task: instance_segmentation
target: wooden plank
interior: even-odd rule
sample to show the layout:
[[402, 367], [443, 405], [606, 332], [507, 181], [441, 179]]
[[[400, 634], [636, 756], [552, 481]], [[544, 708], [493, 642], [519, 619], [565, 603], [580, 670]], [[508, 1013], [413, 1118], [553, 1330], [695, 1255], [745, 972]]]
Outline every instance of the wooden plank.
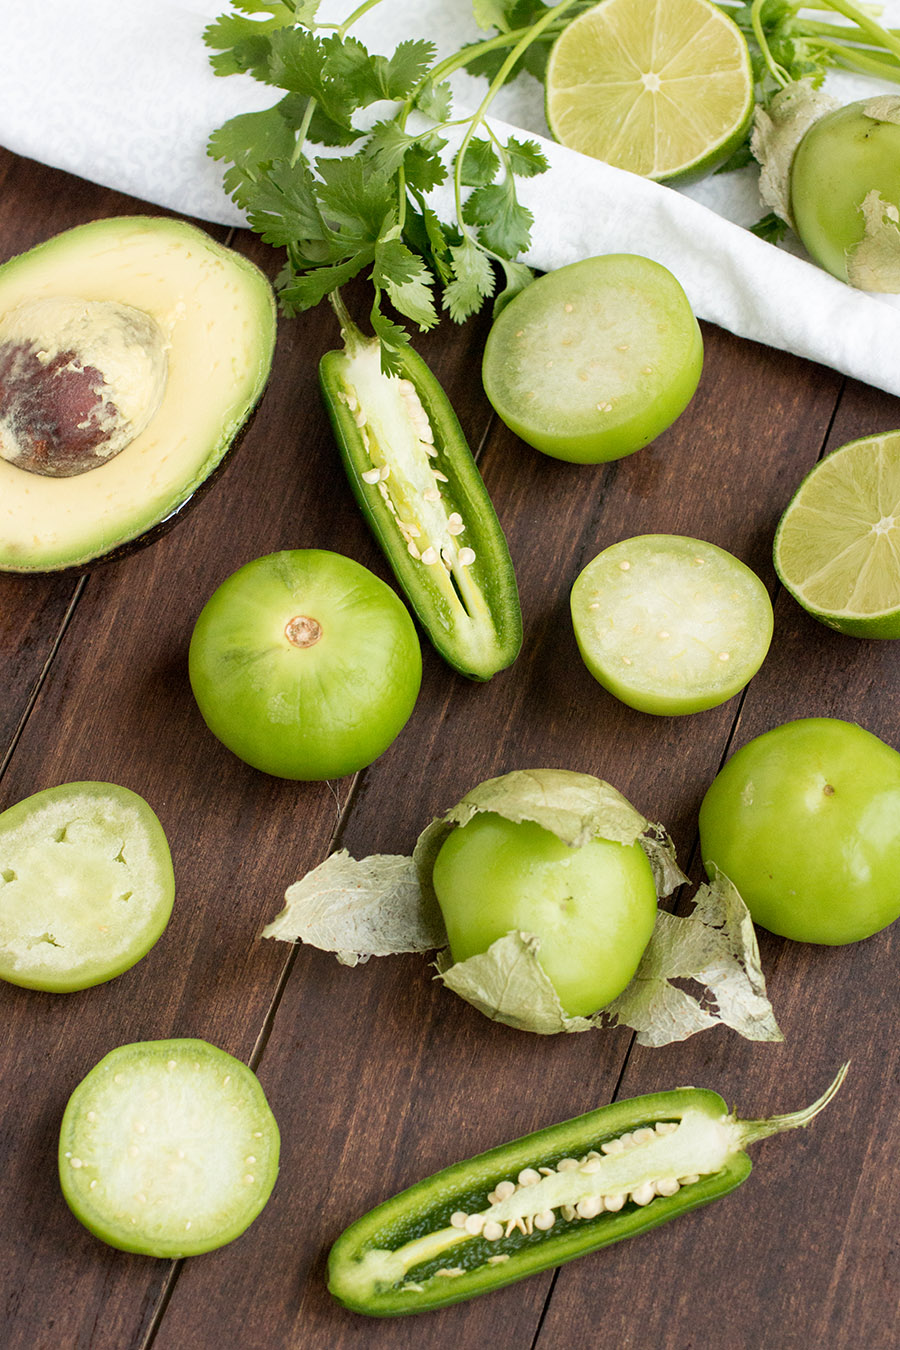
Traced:
[[[819, 1096], [843, 1060], [851, 1059], [850, 1076], [838, 1097], [809, 1132], [765, 1142], [752, 1152], [758, 1166], [741, 1191], [674, 1225], [560, 1271], [537, 1350], [618, 1347], [631, 1336], [662, 1350], [691, 1343], [709, 1350], [727, 1350], [738, 1344], [796, 1350], [827, 1344], [831, 1350], [888, 1350], [896, 1344], [900, 1270], [896, 1258], [895, 1217], [900, 1198], [900, 1178], [891, 1158], [896, 1146], [896, 1091], [900, 1062], [894, 1029], [899, 1009], [896, 978], [900, 933], [896, 925], [864, 942], [834, 949], [789, 942], [760, 931], [760, 949], [772, 1001], [786, 1039], [784, 1045], [754, 1046], [721, 1029], [665, 1051], [634, 1050], [618, 1095], [625, 1097], [690, 1082], [716, 1089], [745, 1116], [757, 1117], [797, 1108]], [[900, 717], [897, 643], [862, 641], [837, 634], [814, 621], [782, 590], [776, 606], [776, 637], [770, 657], [747, 691], [732, 748], [793, 717], [824, 716], [855, 720], [896, 746]], [[851, 382], [842, 400], [829, 439], [829, 449], [851, 438], [900, 425], [900, 401]], [[632, 1293], [638, 1289], [658, 1295], [641, 1299], [639, 1333], [635, 1327]], [[797, 480], [785, 484], [781, 504], [786, 505]]]
[[[508, 532], [522, 592], [527, 638], [518, 663], [485, 686], [468, 685], [431, 661], [415, 718], [391, 751], [365, 774], [340, 841], [354, 853], [408, 851], [421, 827], [481, 779], [509, 769], [549, 764], [597, 773], [613, 782], [646, 813], [671, 825], [682, 852], [690, 846], [698, 794], [717, 769], [735, 718], [736, 704], [690, 719], [652, 719], [626, 709], [594, 684], [579, 662], [568, 617], [568, 589], [580, 569], [604, 544], [633, 533], [657, 530], [693, 533], [730, 547], [774, 583], [760, 521], [776, 517], [777, 482], [814, 462], [827, 430], [841, 380], [832, 374], [708, 329], [706, 373], [697, 398], [683, 418], [654, 446], [618, 464], [596, 469], [563, 465], [531, 452], [502, 428], [494, 427], [483, 457], [486, 480]], [[328, 1246], [343, 1226], [379, 1200], [445, 1164], [612, 1098], [630, 1041], [626, 1032], [539, 1039], [489, 1022], [434, 983], [426, 963], [411, 957], [348, 970], [308, 948], [298, 953], [262, 1059], [261, 1076], [282, 1126], [288, 1153], [271, 1208], [242, 1240], [207, 1263], [188, 1263], [180, 1273], [153, 1350], [213, 1344], [207, 1319], [218, 1289], [229, 1289], [229, 1321], [243, 1348], [303, 1344], [304, 1350], [485, 1344], [500, 1334], [504, 1344], [531, 1343], [553, 1278], [548, 1274], [434, 1318], [372, 1323], [334, 1307], [322, 1282]], [[561, 1336], [579, 1313], [561, 1305]], [[639, 1285], [630, 1286], [629, 1305], [640, 1301]], [[273, 887], [271, 913], [280, 906]]]

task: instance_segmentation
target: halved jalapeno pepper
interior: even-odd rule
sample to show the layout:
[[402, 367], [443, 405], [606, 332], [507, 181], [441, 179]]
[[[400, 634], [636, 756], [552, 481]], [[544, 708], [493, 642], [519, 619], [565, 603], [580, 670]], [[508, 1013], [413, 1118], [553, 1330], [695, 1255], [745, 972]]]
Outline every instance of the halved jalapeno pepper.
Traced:
[[399, 375], [383, 374], [379, 339], [366, 339], [339, 308], [345, 348], [324, 353], [319, 366], [322, 391], [353, 492], [409, 601], [435, 647], [449, 664], [472, 679], [485, 680], [513, 662], [522, 644], [522, 623], [515, 574], [502, 528], [450, 402], [426, 363], [409, 347], [399, 355]]
[[846, 1064], [821, 1098], [802, 1111], [755, 1121], [737, 1119], [716, 1092], [688, 1087], [622, 1101], [533, 1134], [447, 1168], [383, 1203], [345, 1230], [332, 1247], [328, 1265], [329, 1290], [338, 1301], [361, 1314], [388, 1316], [427, 1311], [483, 1293], [655, 1226], [713, 1200], [738, 1186], [752, 1170], [744, 1148], [769, 1135], [808, 1124], [836, 1093], [846, 1073]]

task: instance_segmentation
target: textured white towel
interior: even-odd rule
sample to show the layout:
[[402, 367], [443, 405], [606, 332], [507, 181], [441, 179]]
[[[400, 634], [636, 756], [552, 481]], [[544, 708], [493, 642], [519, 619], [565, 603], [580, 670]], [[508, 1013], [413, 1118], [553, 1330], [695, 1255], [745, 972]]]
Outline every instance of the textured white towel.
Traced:
[[[228, 7], [219, 0], [45, 0], [37, 7], [9, 0], [0, 6], [0, 142], [11, 150], [158, 204], [217, 223], [239, 223], [241, 217], [220, 188], [221, 167], [205, 156], [209, 132], [233, 114], [270, 105], [273, 92], [245, 77], [214, 78], [200, 36], [207, 21]], [[736, 333], [801, 355], [900, 395], [900, 298], [865, 295], [841, 284], [798, 255], [757, 240], [744, 227], [763, 215], [753, 169], [711, 178], [683, 193], [635, 177], [543, 140], [551, 171], [521, 184], [520, 197], [536, 215], [529, 261], [543, 270], [603, 252], [631, 251], [652, 257], [669, 267], [683, 284], [697, 315]], [[445, 54], [479, 35], [468, 0], [385, 0], [353, 30], [375, 50], [388, 52], [404, 37], [426, 36]], [[506, 121], [533, 134], [546, 133], [539, 85], [526, 77], [503, 91], [494, 108]], [[847, 102], [878, 86], [841, 73], [830, 78], [830, 90]], [[473, 106], [485, 85], [462, 74], [454, 81], [458, 106]], [[344, 18], [352, 7], [348, 0], [325, 0], [318, 16]], [[886, 0], [883, 21], [900, 25], [900, 0]]]

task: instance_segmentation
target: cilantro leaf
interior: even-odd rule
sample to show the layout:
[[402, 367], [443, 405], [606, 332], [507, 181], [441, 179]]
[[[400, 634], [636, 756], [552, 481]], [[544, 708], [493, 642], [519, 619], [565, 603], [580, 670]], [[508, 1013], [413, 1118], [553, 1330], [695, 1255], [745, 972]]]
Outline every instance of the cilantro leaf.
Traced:
[[461, 167], [461, 182], [463, 186], [472, 187], [484, 186], [493, 182], [500, 167], [500, 161], [490, 141], [473, 137], [466, 148]]
[[433, 278], [420, 257], [413, 253], [400, 239], [398, 227], [377, 242], [375, 249], [375, 264], [372, 274], [373, 283], [386, 291], [396, 309], [417, 324], [423, 332], [438, 322], [432, 295]]
[[391, 57], [369, 54], [364, 45], [356, 39], [347, 37], [334, 52], [334, 74], [350, 83], [358, 92], [360, 104], [364, 106], [382, 100], [401, 100], [407, 98], [413, 89], [426, 75], [434, 59], [435, 49], [433, 44], [424, 40], [408, 40], [400, 43]]
[[750, 227], [751, 233], [768, 242], [775, 244], [779, 242], [786, 236], [788, 229], [786, 222], [773, 212], [767, 215]]
[[267, 242], [276, 246], [287, 246], [302, 241], [328, 241], [330, 234], [319, 209], [313, 177], [307, 164], [303, 162], [293, 165], [285, 160], [272, 165], [267, 175], [247, 191], [245, 204], [250, 225]]
[[452, 107], [452, 94], [450, 86], [446, 81], [436, 83], [428, 77], [415, 95], [414, 105], [417, 109], [437, 122], [442, 122], [449, 118]]
[[450, 247], [453, 280], [444, 287], [443, 305], [455, 322], [461, 323], [480, 308], [483, 300], [493, 293], [495, 282], [492, 266], [486, 254], [479, 249], [471, 237], [466, 236], [460, 245]]
[[331, 117], [318, 104], [314, 109], [307, 128], [307, 136], [310, 142], [319, 145], [331, 147], [343, 147], [348, 146], [359, 140], [363, 133], [344, 120], [337, 120]]
[[312, 21], [319, 7], [320, 0], [231, 0], [232, 7], [246, 14], [255, 14], [268, 13], [283, 20], [285, 26], [298, 22], [303, 23]]
[[472, 7], [475, 21], [482, 30], [487, 31], [494, 27], [503, 32], [509, 31], [510, 25], [507, 17], [507, 13], [510, 7], [506, 0], [473, 0]]
[[408, 151], [404, 161], [407, 188], [426, 193], [446, 180], [447, 174], [446, 166], [440, 156], [440, 151], [446, 146], [446, 141], [432, 132], [418, 138]]
[[447, 143], [434, 132], [408, 133], [394, 120], [377, 122], [371, 131], [364, 153], [371, 158], [375, 170], [390, 179], [403, 167], [408, 187], [425, 193], [445, 180], [447, 172], [439, 153]]
[[528, 247], [533, 216], [531, 212], [520, 204], [516, 197], [512, 177], [499, 184], [476, 188], [468, 198], [463, 208], [465, 222], [479, 225], [478, 238], [487, 249], [506, 258], [513, 258]]
[[236, 15], [222, 15], [204, 30], [203, 39], [207, 46], [220, 50], [210, 58], [210, 63], [216, 75], [223, 76], [239, 73], [246, 73], [265, 83], [271, 83], [268, 64], [270, 52], [269, 30], [277, 26], [274, 22], [254, 22]]
[[341, 262], [292, 275], [288, 284], [283, 284], [278, 297], [286, 314], [292, 315], [315, 307], [332, 291], [347, 283], [373, 260], [374, 249], [363, 249]]
[[493, 308], [493, 319], [497, 317], [504, 307], [534, 279], [534, 274], [531, 268], [524, 263], [500, 258], [500, 264], [504, 270], [505, 284], [503, 289], [495, 298]]
[[272, 35], [269, 65], [273, 81], [289, 92], [315, 98], [322, 114], [346, 132], [352, 132], [351, 115], [359, 105], [357, 93], [335, 76], [334, 59], [341, 46], [338, 38], [321, 39], [308, 30], [301, 28], [280, 30]]
[[436, 274], [442, 286], [452, 279], [449, 232], [432, 208], [426, 204], [420, 195], [414, 194], [415, 207], [408, 207], [404, 229], [404, 233], [413, 249], [425, 257], [431, 270]]
[[370, 320], [374, 333], [378, 337], [381, 348], [381, 369], [386, 374], [400, 374], [397, 357], [410, 340], [409, 335], [404, 328], [387, 317], [380, 308], [380, 293], [376, 288], [376, 297], [370, 313]]
[[366, 155], [371, 159], [376, 170], [388, 177], [393, 176], [402, 165], [407, 152], [416, 139], [415, 135], [406, 132], [394, 119], [378, 122], [373, 126], [365, 150]]
[[335, 222], [342, 230], [373, 242], [379, 237], [386, 218], [391, 217], [396, 204], [395, 193], [391, 181], [382, 175], [373, 173], [370, 163], [358, 156], [340, 158], [317, 158], [316, 168], [322, 179], [319, 195], [323, 214]]
[[224, 188], [240, 206], [246, 206], [248, 190], [274, 161], [290, 157], [295, 143], [295, 132], [290, 122], [282, 115], [281, 104], [272, 108], [261, 112], [238, 115], [213, 132], [208, 143], [207, 151], [211, 158], [230, 160], [232, 166], [224, 172]]
[[527, 178], [542, 174], [549, 168], [548, 161], [535, 141], [521, 141], [511, 136], [506, 143], [506, 161], [509, 171], [519, 177]]
[[749, 135], [726, 160], [714, 170], [715, 175], [731, 172], [746, 167], [755, 162], [750, 146]]

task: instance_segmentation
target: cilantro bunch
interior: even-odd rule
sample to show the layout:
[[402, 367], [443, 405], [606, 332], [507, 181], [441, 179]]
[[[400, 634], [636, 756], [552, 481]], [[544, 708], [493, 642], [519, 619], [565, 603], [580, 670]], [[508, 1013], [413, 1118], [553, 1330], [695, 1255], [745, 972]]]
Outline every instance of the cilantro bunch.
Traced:
[[[291, 315], [307, 309], [365, 270], [375, 288], [370, 320], [382, 346], [384, 369], [391, 370], [408, 335], [403, 319], [425, 330], [436, 324], [441, 308], [459, 323], [481, 308], [503, 278], [496, 309], [530, 281], [531, 270], [517, 259], [529, 246], [533, 215], [517, 199], [517, 181], [546, 171], [547, 162], [534, 140], [500, 139], [484, 118], [499, 88], [524, 72], [543, 80], [551, 44], [567, 24], [597, 0], [472, 0], [474, 18], [489, 36], [438, 62], [427, 40], [403, 40], [389, 56], [371, 53], [349, 30], [380, 0], [365, 0], [339, 25], [317, 22], [319, 0], [231, 0], [232, 11], [216, 20], [204, 33], [216, 74], [246, 73], [281, 94], [268, 110], [234, 117], [212, 135], [209, 151], [227, 164], [225, 187], [266, 242], [286, 249], [286, 262], [277, 282], [283, 309]], [[816, 18], [802, 0], [716, 0], [747, 38], [754, 66], [757, 102], [764, 106], [778, 89], [800, 78], [819, 86], [828, 68], [836, 65], [900, 82], [900, 34], [884, 28], [856, 0], [815, 0]], [[448, 77], [459, 68], [487, 79], [487, 91], [473, 115], [454, 119]], [[428, 202], [430, 191], [452, 178], [454, 217], [444, 222]], [[718, 172], [751, 163], [749, 141]], [[777, 239], [782, 224], [769, 217], [756, 230]], [[827, 22], [821, 11], [839, 14], [844, 22]], [[452, 134], [457, 148], [447, 153]]]
[[[402, 41], [389, 57], [372, 53], [348, 30], [379, 0], [366, 0], [339, 26], [317, 23], [318, 0], [232, 0], [233, 13], [221, 16], [204, 33], [216, 74], [245, 73], [282, 93], [268, 110], [234, 117], [212, 134], [209, 154], [228, 163], [224, 185], [263, 240], [286, 249], [286, 263], [277, 281], [282, 307], [291, 315], [307, 309], [367, 268], [375, 292], [369, 319], [381, 342], [385, 369], [391, 370], [409, 333], [385, 307], [424, 330], [436, 324], [440, 307], [461, 323], [494, 294], [498, 272], [504, 283], [498, 306], [528, 283], [532, 272], [516, 258], [528, 248], [533, 217], [517, 198], [516, 180], [544, 172], [548, 164], [535, 142], [509, 137], [504, 143], [485, 122], [485, 114], [497, 91], [519, 66], [531, 45], [579, 0], [565, 0], [552, 8], [538, 3], [539, 17], [515, 30], [504, 26], [497, 34], [438, 63], [430, 41]], [[448, 76], [476, 57], [501, 54], [484, 99], [473, 115], [454, 121]], [[455, 220], [443, 222], [425, 198], [452, 174]], [[503, 22], [503, 4], [479, 0], [481, 22]], [[462, 137], [448, 164], [443, 155], [452, 128]], [[385, 101], [394, 107], [372, 124], [370, 108], [382, 113]], [[350, 147], [352, 153], [336, 156], [328, 150]]]

